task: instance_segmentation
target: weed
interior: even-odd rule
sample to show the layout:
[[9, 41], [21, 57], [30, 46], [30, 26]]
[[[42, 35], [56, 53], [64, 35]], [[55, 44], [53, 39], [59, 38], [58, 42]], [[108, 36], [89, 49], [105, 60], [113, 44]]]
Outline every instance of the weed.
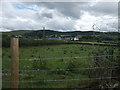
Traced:
[[74, 73], [79, 73], [79, 70], [75, 69], [76, 68], [80, 67], [79, 66], [79, 62], [78, 64], [77, 60], [70, 60], [66, 69], [69, 69], [67, 71]]
[[32, 64], [32, 69], [39, 70], [41, 70], [48, 69], [47, 64], [48, 63], [44, 60], [34, 60]]

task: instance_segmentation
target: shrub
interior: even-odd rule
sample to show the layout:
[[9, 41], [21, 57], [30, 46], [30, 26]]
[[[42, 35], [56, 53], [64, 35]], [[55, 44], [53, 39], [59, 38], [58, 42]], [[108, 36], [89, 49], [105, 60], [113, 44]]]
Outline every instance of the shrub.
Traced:
[[[114, 55], [113, 57], [114, 52], [113, 48], [109, 47], [105, 48], [104, 50], [100, 49], [96, 50], [93, 52], [92, 53], [93, 55], [91, 56], [96, 56], [89, 59], [92, 60], [92, 64], [89, 66], [92, 67], [96, 69], [90, 69], [89, 72], [89, 78], [101, 78], [101, 79], [100, 81], [99, 79], [99, 83], [98, 87], [108, 88], [113, 87], [112, 82], [112, 80], [110, 79], [102, 79], [102, 78], [111, 77], [113, 73], [113, 72], [110, 71], [113, 70], [109, 68], [116, 66], [114, 65], [116, 64], [110, 63], [112, 62], [110, 61], [115, 62], [114, 59]], [[94, 67], [99, 67], [97, 68]], [[95, 81], [97, 80], [92, 80]], [[110, 55], [112, 56], [109, 56]]]

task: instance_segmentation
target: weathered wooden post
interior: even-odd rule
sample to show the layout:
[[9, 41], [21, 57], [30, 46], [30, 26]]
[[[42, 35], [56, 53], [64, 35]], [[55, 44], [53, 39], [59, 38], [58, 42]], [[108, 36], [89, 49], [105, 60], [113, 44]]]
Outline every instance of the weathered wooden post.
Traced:
[[19, 59], [18, 61], [19, 57], [19, 39], [17, 38], [11, 38], [11, 57], [12, 61], [11, 66], [11, 77], [12, 81], [11, 84], [11, 88], [16, 89], [18, 89], [19, 81]]

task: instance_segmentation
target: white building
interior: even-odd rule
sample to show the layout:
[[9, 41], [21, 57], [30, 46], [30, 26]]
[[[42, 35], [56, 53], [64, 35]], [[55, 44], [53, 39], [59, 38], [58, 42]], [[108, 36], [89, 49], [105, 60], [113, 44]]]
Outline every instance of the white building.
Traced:
[[76, 37], [72, 37], [74, 38], [71, 38], [71, 40], [76, 41], [80, 39]]

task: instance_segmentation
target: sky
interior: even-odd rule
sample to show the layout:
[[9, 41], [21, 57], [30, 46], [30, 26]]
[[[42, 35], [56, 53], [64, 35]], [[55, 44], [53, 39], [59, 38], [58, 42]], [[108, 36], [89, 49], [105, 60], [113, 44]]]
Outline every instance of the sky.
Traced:
[[0, 18], [2, 21], [0, 24], [0, 31], [4, 31], [23, 30], [40, 30], [44, 27], [47, 29], [65, 32], [68, 31], [100, 31], [105, 32], [109, 31], [116, 32], [118, 31], [118, 3], [116, 2], [99, 2], [100, 0], [97, 2], [2, 2], [2, 7], [0, 7], [1, 12], [0, 13]]

